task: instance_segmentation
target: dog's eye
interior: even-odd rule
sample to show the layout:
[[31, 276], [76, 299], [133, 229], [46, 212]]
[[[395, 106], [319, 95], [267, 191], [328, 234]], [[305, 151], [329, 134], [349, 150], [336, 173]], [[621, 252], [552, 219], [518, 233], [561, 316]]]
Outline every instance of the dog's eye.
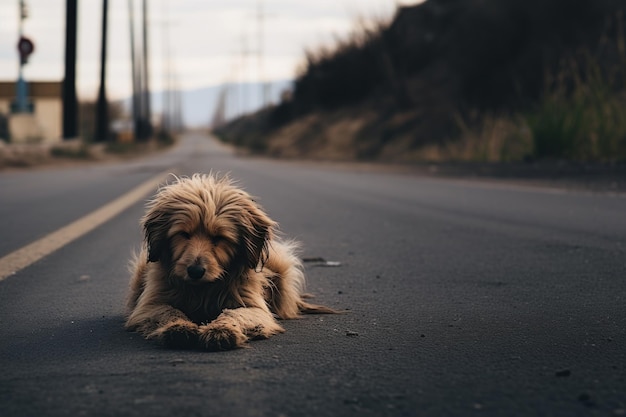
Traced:
[[179, 236], [180, 236], [185, 239], [188, 240], [192, 237], [191, 236], [189, 233], [185, 232], [179, 232]]
[[220, 236], [212, 236], [211, 239], [213, 244], [216, 245], [224, 241], [225, 239], [224, 237]]

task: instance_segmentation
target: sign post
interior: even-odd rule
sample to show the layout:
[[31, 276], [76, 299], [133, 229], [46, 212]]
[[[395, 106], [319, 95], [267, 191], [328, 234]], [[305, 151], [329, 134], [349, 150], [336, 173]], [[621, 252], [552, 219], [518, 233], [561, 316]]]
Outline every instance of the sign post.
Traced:
[[12, 111], [15, 113], [32, 113], [32, 105], [28, 100], [28, 86], [23, 77], [23, 67], [28, 61], [28, 57], [34, 50], [34, 43], [23, 35], [23, 20], [28, 17], [27, 10], [24, 0], [20, 0], [19, 40], [17, 46], [18, 52], [20, 57], [18, 79], [16, 85], [16, 101], [13, 105]]

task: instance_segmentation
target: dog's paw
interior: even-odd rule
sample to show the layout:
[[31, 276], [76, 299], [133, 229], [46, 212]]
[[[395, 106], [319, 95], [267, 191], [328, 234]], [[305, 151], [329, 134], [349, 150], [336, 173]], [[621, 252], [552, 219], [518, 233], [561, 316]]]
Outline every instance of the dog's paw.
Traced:
[[281, 326], [276, 323], [266, 323], [266, 325], [260, 324], [250, 329], [248, 329], [247, 334], [250, 339], [253, 340], [267, 339], [276, 334], [284, 332], [284, 330]]
[[157, 329], [151, 336], [156, 339], [166, 347], [180, 349], [189, 349], [195, 347], [198, 342], [198, 333], [199, 329], [197, 325], [188, 321], [180, 319], [169, 323]]
[[229, 350], [237, 348], [244, 347], [248, 339], [243, 332], [233, 325], [232, 326], [221, 324], [216, 324], [212, 323], [199, 327], [199, 340], [202, 348], [212, 351], [218, 351]]

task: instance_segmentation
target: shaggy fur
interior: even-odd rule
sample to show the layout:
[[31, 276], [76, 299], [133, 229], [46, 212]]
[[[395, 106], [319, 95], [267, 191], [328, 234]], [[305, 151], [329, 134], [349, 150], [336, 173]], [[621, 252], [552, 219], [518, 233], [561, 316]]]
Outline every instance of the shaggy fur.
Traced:
[[264, 339], [284, 330], [274, 318], [291, 319], [298, 317], [300, 313], [334, 313], [332, 309], [307, 303], [303, 299], [304, 276], [301, 261], [295, 256], [296, 243], [283, 241], [275, 237], [276, 224], [247, 193], [236, 186], [226, 177], [196, 174], [189, 178], [177, 178], [176, 182], [163, 187], [149, 204], [141, 225], [145, 234], [145, 245], [131, 265], [132, 275], [128, 302], [129, 312], [125, 328], [139, 332], [148, 339], [154, 339], [169, 347], [180, 348], [198, 347], [209, 350], [224, 350], [243, 347], [249, 339]]

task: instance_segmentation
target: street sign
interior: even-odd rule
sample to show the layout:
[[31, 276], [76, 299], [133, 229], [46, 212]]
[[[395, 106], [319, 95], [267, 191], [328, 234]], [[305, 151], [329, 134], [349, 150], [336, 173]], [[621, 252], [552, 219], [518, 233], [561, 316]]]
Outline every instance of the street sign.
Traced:
[[27, 63], [28, 57], [34, 50], [34, 45], [32, 41], [27, 38], [22, 36], [19, 40], [18, 45], [18, 49], [22, 65]]

